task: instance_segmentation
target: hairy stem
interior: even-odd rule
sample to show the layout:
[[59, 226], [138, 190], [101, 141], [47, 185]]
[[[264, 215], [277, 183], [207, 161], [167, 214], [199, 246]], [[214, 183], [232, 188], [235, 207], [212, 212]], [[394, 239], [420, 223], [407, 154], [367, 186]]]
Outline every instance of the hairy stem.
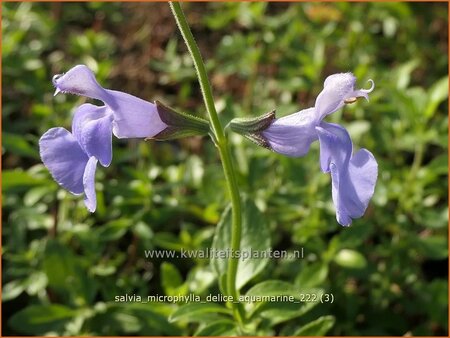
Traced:
[[[231, 200], [232, 208], [231, 252], [235, 252], [240, 249], [241, 233], [241, 201], [235, 173], [231, 156], [227, 139], [215, 108], [214, 101], [211, 88], [203, 60], [179, 2], [170, 2], [170, 7], [180, 30], [186, 45], [193, 60], [200, 85], [204, 102], [211, 121], [213, 135], [213, 139], [218, 148]], [[236, 279], [238, 264], [238, 258], [234, 257], [235, 255], [228, 256], [227, 284], [227, 293], [237, 302], [239, 298], [239, 294], [236, 285]], [[234, 314], [238, 322], [242, 324], [244, 317], [244, 310], [241, 303], [230, 303], [234, 310]]]

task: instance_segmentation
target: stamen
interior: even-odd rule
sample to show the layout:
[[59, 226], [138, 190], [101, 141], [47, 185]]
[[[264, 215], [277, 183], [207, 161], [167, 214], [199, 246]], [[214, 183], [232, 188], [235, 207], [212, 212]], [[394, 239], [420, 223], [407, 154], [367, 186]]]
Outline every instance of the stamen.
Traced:
[[344, 103], [349, 104], [353, 103], [357, 101], [358, 97], [351, 97], [349, 98], [344, 100]]

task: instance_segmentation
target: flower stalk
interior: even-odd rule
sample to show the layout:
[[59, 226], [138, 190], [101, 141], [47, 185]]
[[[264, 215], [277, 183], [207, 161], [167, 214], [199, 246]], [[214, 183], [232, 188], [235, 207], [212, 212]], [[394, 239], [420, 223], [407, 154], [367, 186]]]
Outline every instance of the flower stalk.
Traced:
[[[241, 201], [235, 173], [227, 139], [217, 113], [215, 106], [210, 83], [207, 74], [206, 69], [199, 50], [191, 31], [181, 6], [179, 2], [170, 2], [169, 4], [185, 43], [193, 60], [205, 105], [210, 118], [212, 130], [212, 137], [219, 151], [221, 161], [231, 200], [232, 216], [231, 251], [235, 252], [240, 249], [242, 220]], [[242, 304], [238, 303], [239, 295], [236, 285], [236, 280], [238, 264], [239, 260], [232, 254], [229, 258], [226, 283], [226, 291], [236, 302], [231, 304], [236, 319], [242, 326], [245, 315]]]

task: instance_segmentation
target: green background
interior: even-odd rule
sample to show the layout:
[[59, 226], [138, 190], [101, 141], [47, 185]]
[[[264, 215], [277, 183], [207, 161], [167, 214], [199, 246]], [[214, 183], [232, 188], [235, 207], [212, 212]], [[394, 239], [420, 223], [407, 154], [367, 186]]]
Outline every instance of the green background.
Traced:
[[[367, 87], [366, 79], [372, 78], [376, 85], [369, 102], [361, 100], [329, 116], [326, 121], [339, 123], [348, 129], [356, 149], [367, 148], [375, 155], [380, 169], [375, 194], [364, 217], [347, 229], [336, 223], [329, 176], [320, 172], [318, 144], [304, 158], [287, 158], [260, 148], [237, 135], [229, 135], [241, 189], [257, 207], [248, 219], [252, 227], [264, 223], [264, 231], [256, 229], [250, 241], [256, 245], [270, 241], [272, 249], [305, 251], [304, 259], [272, 259], [241, 289], [242, 294], [265, 280], [281, 280], [295, 288], [319, 288], [334, 295], [335, 301], [280, 316], [280, 321], [269, 311], [256, 314], [248, 330], [255, 335], [447, 335], [448, 329], [448, 208], [448, 110], [448, 7], [446, 3], [205, 3], [183, 5], [207, 66], [221, 120], [226, 124], [234, 117], [255, 117], [276, 108], [278, 117], [312, 106], [326, 76], [336, 72], [351, 71], [358, 77], [358, 88]], [[206, 259], [145, 259], [144, 249], [202, 249], [211, 247], [215, 228], [229, 200], [217, 153], [209, 138], [189, 138], [165, 143], [114, 139], [113, 165], [97, 170], [98, 209], [94, 215], [87, 212], [82, 201], [59, 188], [39, 159], [38, 139], [49, 128], [62, 126], [70, 129], [72, 112], [86, 99], [67, 95], [53, 97], [52, 76], [81, 63], [90, 66], [103, 86], [151, 100], [157, 99], [182, 111], [206, 117], [192, 62], [177, 30], [167, 4], [117, 3], [2, 3], [2, 270], [3, 335], [19, 334], [98, 335], [191, 335], [197, 333], [223, 334], [232, 329], [229, 319], [218, 317], [224, 306], [189, 310], [194, 316], [183, 315], [181, 304], [160, 303], [146, 304], [113, 302], [116, 295], [170, 295], [194, 293], [201, 296], [220, 293], [214, 269]]]

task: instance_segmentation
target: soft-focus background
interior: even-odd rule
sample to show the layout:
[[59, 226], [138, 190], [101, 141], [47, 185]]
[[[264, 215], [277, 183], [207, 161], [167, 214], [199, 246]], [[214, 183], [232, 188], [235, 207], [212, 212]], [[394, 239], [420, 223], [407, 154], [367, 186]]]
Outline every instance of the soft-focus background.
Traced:
[[[336, 223], [329, 176], [320, 172], [317, 143], [306, 157], [294, 159], [271, 153], [235, 135], [230, 136], [241, 189], [254, 201], [269, 224], [273, 249], [304, 250], [304, 259], [272, 261], [247, 287], [268, 279], [278, 279], [303, 287], [319, 287], [334, 295], [334, 304], [319, 304], [306, 313], [268, 325], [262, 317], [253, 334], [294, 335], [302, 325], [318, 318], [325, 318], [309, 334], [348, 335], [447, 335], [448, 263], [447, 103], [448, 91], [447, 3], [204, 3], [183, 5], [208, 68], [218, 110], [225, 124], [234, 117], [255, 116], [276, 108], [279, 117], [312, 106], [327, 74], [351, 70], [358, 77], [358, 87], [367, 87], [367, 79], [372, 78], [377, 85], [368, 102], [360, 100], [327, 118], [348, 128], [356, 148], [364, 147], [372, 151], [379, 163], [379, 178], [374, 196], [365, 216], [347, 229]], [[210, 248], [216, 224], [228, 202], [223, 175], [215, 148], [208, 138], [191, 138], [168, 142], [145, 142], [141, 140], [114, 140], [114, 157], [111, 167], [97, 169], [98, 211], [89, 215], [81, 201], [58, 187], [38, 158], [38, 138], [49, 128], [59, 126], [70, 128], [72, 110], [86, 99], [67, 95], [53, 97], [52, 76], [83, 62], [90, 67], [105, 87], [128, 92], [148, 100], [158, 99], [184, 112], [206, 116], [192, 63], [166, 3], [2, 3], [2, 231], [3, 335], [44, 335], [193, 335], [204, 323], [167, 320], [179, 305], [166, 303], [142, 304], [113, 302], [117, 295], [217, 294], [218, 284], [206, 259], [146, 259], [143, 251], [150, 249]]]

